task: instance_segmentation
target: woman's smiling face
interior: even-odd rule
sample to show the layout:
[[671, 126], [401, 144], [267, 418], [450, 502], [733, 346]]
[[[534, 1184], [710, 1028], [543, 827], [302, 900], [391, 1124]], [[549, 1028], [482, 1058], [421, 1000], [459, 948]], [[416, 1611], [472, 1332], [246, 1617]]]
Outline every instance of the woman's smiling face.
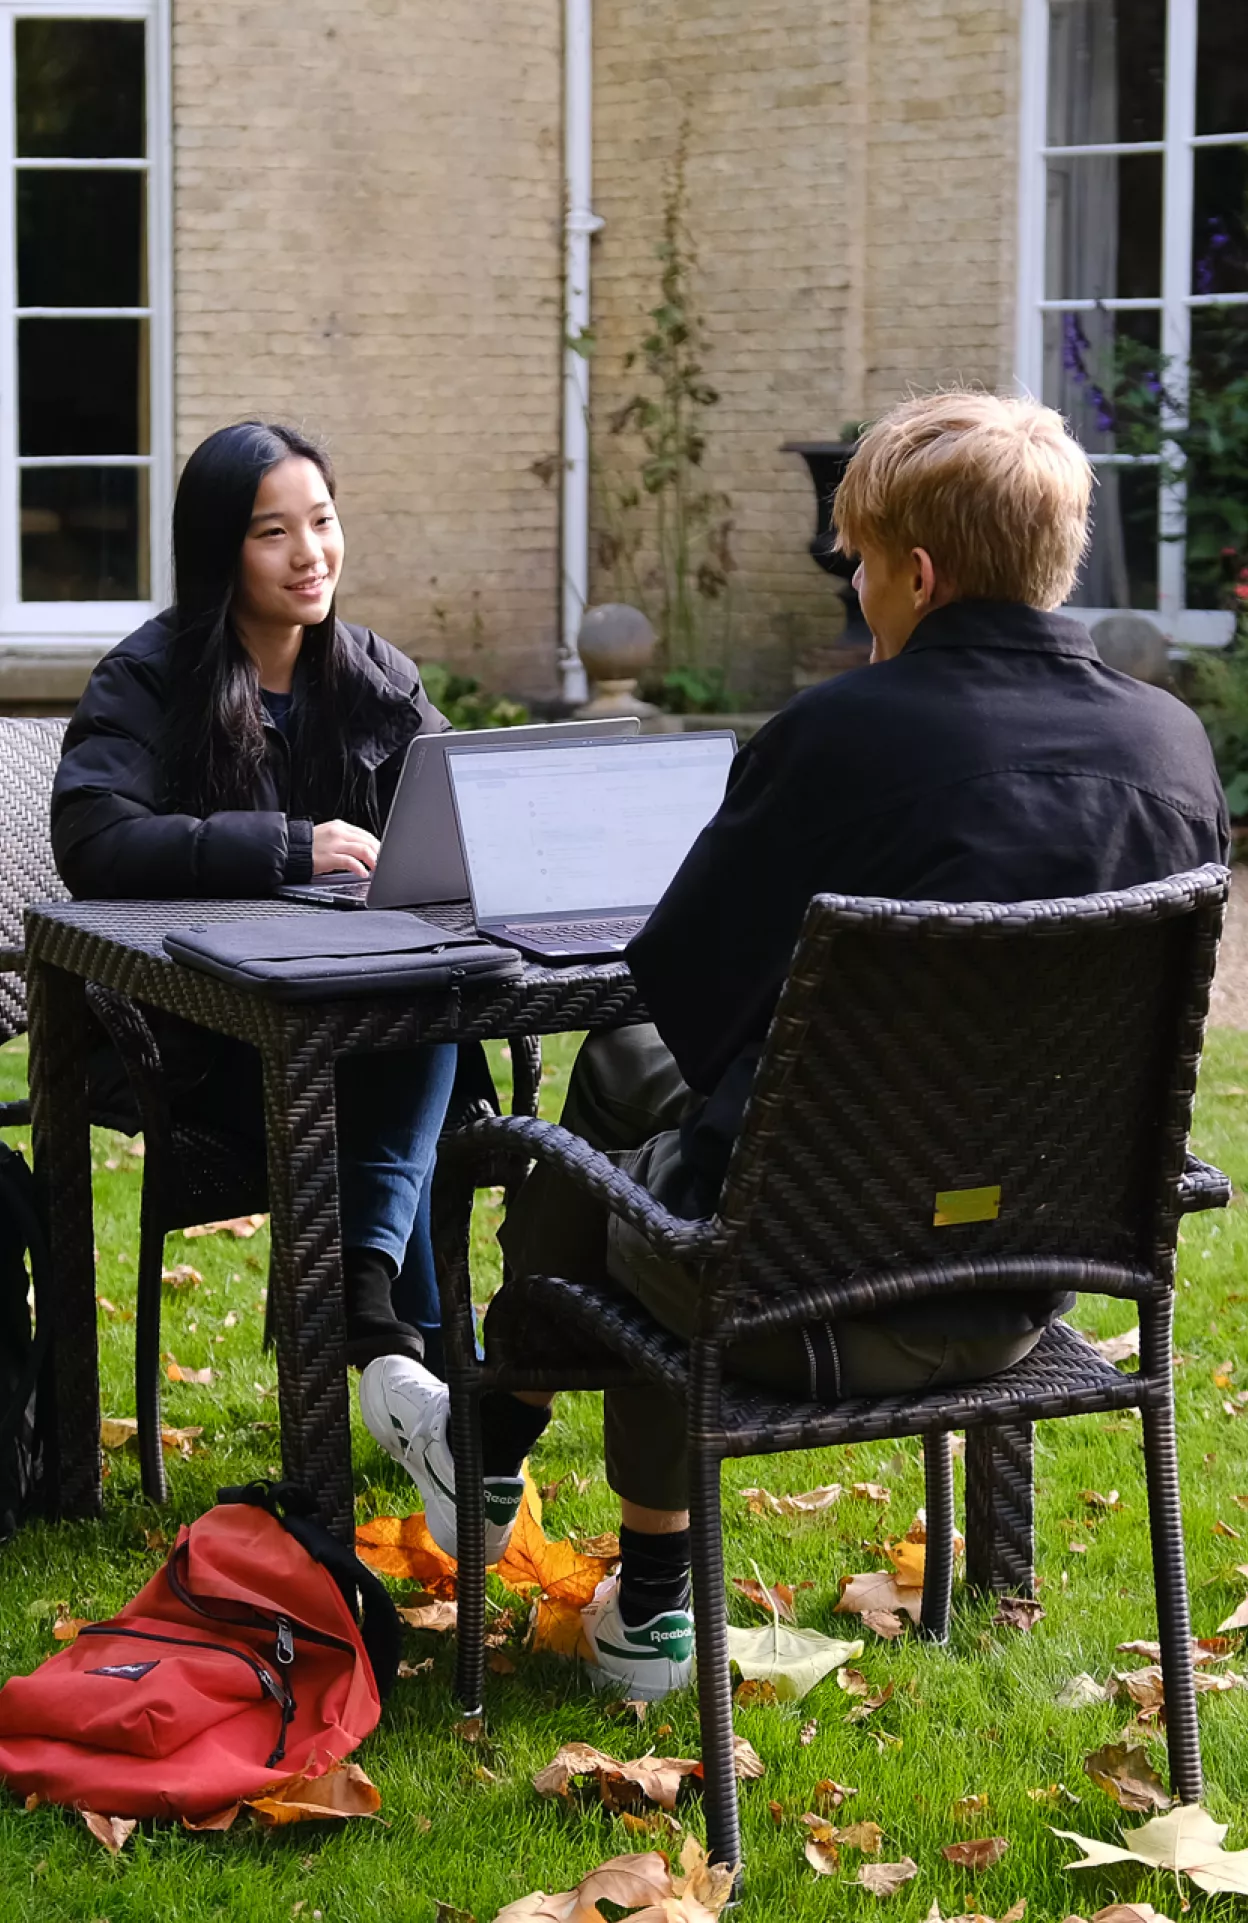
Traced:
[[313, 461], [293, 454], [267, 471], [258, 488], [249, 527], [241, 549], [233, 609], [243, 625], [272, 627], [313, 626], [326, 619], [341, 571], [345, 549], [344, 535], [324, 477]]

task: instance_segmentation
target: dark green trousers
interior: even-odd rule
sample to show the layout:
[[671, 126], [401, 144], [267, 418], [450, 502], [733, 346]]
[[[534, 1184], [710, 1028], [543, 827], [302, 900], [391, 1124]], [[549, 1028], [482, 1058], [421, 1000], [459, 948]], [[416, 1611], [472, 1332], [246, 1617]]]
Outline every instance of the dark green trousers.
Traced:
[[[884, 1320], [826, 1323], [760, 1337], [728, 1349], [727, 1371], [804, 1399], [820, 1401], [910, 1392], [989, 1377], [1014, 1364], [1039, 1341], [1040, 1330], [1020, 1337], [968, 1337], [892, 1330]], [[538, 1164], [513, 1203], [498, 1239], [515, 1274], [547, 1274], [614, 1285], [636, 1297], [660, 1323], [686, 1338], [692, 1334], [696, 1310], [696, 1280], [682, 1265], [656, 1255], [640, 1236], [550, 1167]], [[562, 1118], [563, 1125], [606, 1153], [662, 1202], [680, 1186], [679, 1126], [692, 1096], [656, 1029], [648, 1024], [589, 1037], [577, 1057]], [[677, 1511], [688, 1506], [684, 1406], [658, 1388], [607, 1391], [603, 1416], [607, 1481], [620, 1497], [651, 1508]], [[489, 1351], [489, 1315], [484, 1336]]]

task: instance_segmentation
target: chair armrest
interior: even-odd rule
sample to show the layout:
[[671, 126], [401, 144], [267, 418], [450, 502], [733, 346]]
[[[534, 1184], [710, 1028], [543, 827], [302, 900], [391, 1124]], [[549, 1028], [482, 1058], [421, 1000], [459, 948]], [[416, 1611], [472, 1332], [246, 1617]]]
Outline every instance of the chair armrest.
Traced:
[[639, 1232], [659, 1253], [677, 1260], [697, 1261], [721, 1254], [727, 1246], [727, 1232], [716, 1220], [692, 1220], [673, 1215], [606, 1156], [569, 1131], [557, 1125], [526, 1117], [511, 1116], [485, 1119], [444, 1138], [439, 1148], [439, 1160], [464, 1165], [498, 1150], [538, 1160], [554, 1167]]
[[1231, 1201], [1232, 1187], [1229, 1178], [1214, 1166], [1188, 1152], [1185, 1168], [1179, 1184], [1179, 1213], [1197, 1212], [1210, 1209], [1227, 1207]]

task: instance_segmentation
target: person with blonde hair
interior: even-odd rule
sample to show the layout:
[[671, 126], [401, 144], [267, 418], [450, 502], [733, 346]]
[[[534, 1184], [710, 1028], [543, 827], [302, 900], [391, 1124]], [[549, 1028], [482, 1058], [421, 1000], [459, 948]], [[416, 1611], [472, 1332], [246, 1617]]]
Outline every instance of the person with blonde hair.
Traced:
[[[619, 1161], [675, 1214], [713, 1214], [773, 1009], [810, 899], [820, 891], [910, 899], [1010, 901], [1115, 890], [1226, 858], [1229, 835], [1225, 805], [1201, 723], [1171, 695], [1106, 668], [1080, 622], [1055, 610], [1070, 596], [1087, 543], [1092, 471], [1057, 414], [1031, 401], [958, 390], [901, 402], [865, 433], [835, 498], [839, 542], [860, 558], [855, 578], [873, 638], [872, 663], [798, 695], [736, 757], [723, 806], [700, 836], [627, 956], [654, 1023], [589, 1039], [575, 1065], [563, 1122]], [[692, 1649], [684, 1411], [661, 1391], [633, 1389], [606, 1394], [607, 1478], [622, 1500], [621, 1572], [583, 1614], [597, 1681], [626, 1697], [658, 1696], [688, 1679]], [[992, 1376], [1021, 1359], [1073, 1297], [978, 1294], [784, 1333], [731, 1357], [734, 1371], [814, 1400], [896, 1393]], [[512, 1271], [612, 1280], [679, 1334], [690, 1335], [696, 1286], [677, 1264], [641, 1260], [639, 1239], [549, 1169], [538, 1166], [512, 1206], [501, 1238]], [[395, 1357], [372, 1364], [360, 1382], [366, 1421], [421, 1487], [434, 1537], [454, 1554], [455, 1518], [446, 1390], [418, 1365]], [[543, 1398], [494, 1393], [481, 1399], [489, 1555], [502, 1554], [521, 1461], [548, 1421]]]

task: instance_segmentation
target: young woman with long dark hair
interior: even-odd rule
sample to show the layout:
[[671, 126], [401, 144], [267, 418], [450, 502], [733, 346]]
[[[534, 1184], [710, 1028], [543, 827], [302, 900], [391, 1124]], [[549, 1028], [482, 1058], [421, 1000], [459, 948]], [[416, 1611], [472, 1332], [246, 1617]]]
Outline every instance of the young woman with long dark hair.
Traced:
[[[370, 872], [407, 744], [416, 734], [450, 725], [426, 699], [416, 666], [373, 632], [338, 620], [334, 597], [345, 553], [332, 467], [324, 451], [291, 428], [250, 421], [214, 432], [189, 457], [173, 507], [175, 604], [124, 640], [97, 666], [67, 732], [52, 802], [52, 838], [58, 869], [75, 897], [263, 897], [327, 871]], [[340, 1199], [350, 1361], [360, 1365], [378, 1355], [438, 1350], [438, 1314], [428, 1227], [428, 1200], [437, 1139], [454, 1079], [456, 1049], [431, 1045], [411, 1052], [348, 1056], [339, 1066], [337, 1087]], [[263, 1141], [260, 1060], [254, 1050], [161, 1014], [157, 1024], [175, 1114]], [[133, 1129], [138, 1124], [119, 1059], [102, 1043], [91, 1066], [96, 1107]], [[411, 1321], [396, 1319], [392, 1297], [399, 1296]]]

